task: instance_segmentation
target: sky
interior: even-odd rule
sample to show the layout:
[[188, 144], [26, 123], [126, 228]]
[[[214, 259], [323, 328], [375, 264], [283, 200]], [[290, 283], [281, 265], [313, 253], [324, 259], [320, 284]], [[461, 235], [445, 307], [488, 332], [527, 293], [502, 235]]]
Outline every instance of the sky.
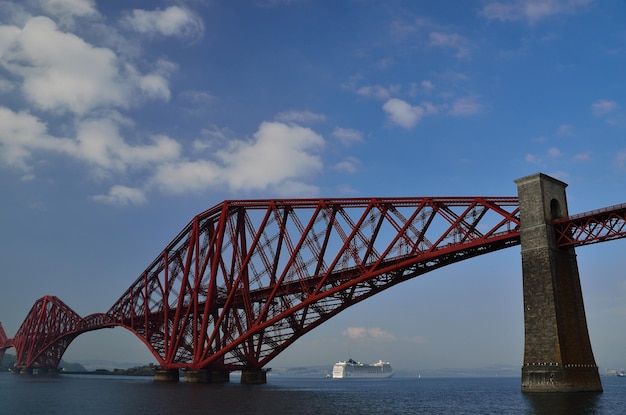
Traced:
[[[516, 179], [540, 171], [566, 182], [570, 214], [626, 202], [626, 3], [616, 0], [406, 1], [334, 0], [128, 0], [123, 2], [87, 0], [0, 0], [0, 322], [12, 338], [36, 299], [55, 294], [81, 315], [107, 311], [193, 216], [227, 199], [302, 197], [445, 196], [516, 196]], [[508, 365], [520, 368], [523, 361], [523, 317], [520, 248], [516, 247], [448, 266], [392, 288], [346, 310], [303, 337], [271, 362], [273, 367], [324, 365], [350, 358], [362, 361], [389, 360], [395, 368], [420, 370]], [[592, 345], [600, 369], [626, 369], [626, 287], [624, 241], [615, 241], [576, 249]], [[118, 328], [82, 334], [70, 345], [63, 359], [70, 361], [104, 360], [141, 363], [154, 361], [144, 345], [128, 331]]]

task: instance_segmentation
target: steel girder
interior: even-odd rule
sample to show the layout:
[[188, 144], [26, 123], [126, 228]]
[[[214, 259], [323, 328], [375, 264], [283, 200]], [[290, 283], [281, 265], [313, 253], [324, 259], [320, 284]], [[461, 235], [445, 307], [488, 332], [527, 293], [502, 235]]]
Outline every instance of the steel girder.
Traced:
[[579, 246], [626, 237], [626, 203], [614, 206], [557, 219], [553, 222], [557, 244], [562, 247], [569, 246]]
[[260, 369], [295, 340], [346, 308], [400, 282], [450, 263], [506, 247], [519, 244], [519, 215], [517, 197], [434, 197], [430, 198], [396, 198], [227, 201], [195, 217], [129, 288], [107, 313], [110, 322], [131, 329], [149, 346], [163, 368], [210, 368], [230, 370], [245, 369]]
[[10, 347], [15, 347], [16, 351], [15, 369], [28, 369], [41, 368], [51, 370], [56, 369], [63, 355], [70, 344], [77, 336], [85, 332], [115, 326], [110, 320], [108, 315], [101, 313], [93, 314], [83, 318], [58, 298], [53, 296], [44, 296], [36, 301], [13, 339], [7, 339], [3, 329], [0, 323], [0, 360], [5, 350]]
[[4, 329], [1, 323], [0, 324], [0, 347], [4, 347], [8, 341], [8, 338]]
[[[451, 263], [519, 244], [519, 213], [517, 197], [433, 197], [429, 198], [400, 198], [227, 201], [195, 217], [176, 237], [108, 311], [82, 318], [56, 297], [46, 296], [37, 301], [13, 339], [8, 339], [0, 324], [0, 357], [8, 347], [16, 347], [17, 368], [56, 368], [64, 352], [74, 338], [83, 332], [107, 327], [122, 326], [132, 331], [146, 344], [163, 367], [196, 369], [211, 368], [230, 370], [260, 368], [300, 337], [346, 308], [398, 283]], [[626, 204], [560, 219], [553, 221], [558, 246], [580, 245], [624, 237]]]
[[13, 347], [13, 341], [7, 337], [6, 333], [1, 323], [0, 324], [0, 363], [1, 363], [6, 350], [11, 347]]
[[0, 324], [0, 349], [5, 348], [12, 347], [12, 344], [9, 344], [9, 339], [6, 334], [6, 333], [1, 323]]
[[36, 301], [14, 337], [14, 346], [16, 350], [16, 368], [40, 368], [55, 369], [60, 361], [61, 357], [73, 339], [80, 333], [80, 323], [82, 318], [58, 298], [53, 296], [45, 296]]

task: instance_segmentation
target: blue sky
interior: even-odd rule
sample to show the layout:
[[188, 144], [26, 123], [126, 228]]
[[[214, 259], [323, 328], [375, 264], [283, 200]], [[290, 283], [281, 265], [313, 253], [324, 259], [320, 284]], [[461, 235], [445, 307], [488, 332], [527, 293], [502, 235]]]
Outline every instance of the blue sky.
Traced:
[[[58, 296], [81, 315], [106, 311], [193, 216], [226, 199], [297, 197], [516, 195], [514, 179], [540, 171], [567, 182], [570, 214], [624, 202], [626, 179], [626, 6], [622, 1], [565, 0], [461, 1], [439, 2], [344, 0], [155, 1], [27, 0], [0, 3], [0, 321], [12, 337], [36, 299], [46, 294]], [[348, 310], [308, 334], [272, 362], [274, 367], [325, 364], [351, 357], [363, 361], [390, 360], [396, 366], [417, 369], [522, 364], [523, 345], [521, 267], [518, 247], [437, 270], [391, 289]], [[592, 344], [601, 368], [626, 368], [626, 283], [622, 241], [577, 249]], [[140, 362], [151, 360], [144, 346], [127, 331], [116, 329], [84, 334], [75, 340], [64, 357], [71, 361], [94, 359]]]

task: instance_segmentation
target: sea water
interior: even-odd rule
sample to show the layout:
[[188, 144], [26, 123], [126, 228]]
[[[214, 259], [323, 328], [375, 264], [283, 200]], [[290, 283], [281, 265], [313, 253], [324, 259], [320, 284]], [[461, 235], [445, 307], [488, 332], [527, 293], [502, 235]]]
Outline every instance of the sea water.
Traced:
[[212, 384], [162, 383], [147, 377], [80, 375], [32, 376], [0, 373], [0, 415], [41, 414], [133, 415], [256, 414], [295, 414], [299, 415], [352, 414], [553, 414], [561, 415], [590, 414], [626, 414], [626, 378], [602, 377], [604, 393], [571, 393], [521, 394], [519, 378], [400, 378], [366, 380], [268, 376], [267, 385], [242, 385], [233, 376], [230, 383]]

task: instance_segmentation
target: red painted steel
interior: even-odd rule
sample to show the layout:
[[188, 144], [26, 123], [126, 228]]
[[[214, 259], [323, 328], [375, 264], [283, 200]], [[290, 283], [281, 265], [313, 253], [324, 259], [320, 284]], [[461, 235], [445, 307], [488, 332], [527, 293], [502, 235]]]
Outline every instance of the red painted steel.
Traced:
[[56, 297], [43, 297], [35, 305], [14, 338], [19, 367], [55, 367], [70, 342], [80, 333], [105, 327], [122, 326], [134, 332], [150, 349], [161, 366], [167, 369], [259, 369], [303, 335], [352, 305], [395, 285], [445, 265], [519, 244], [519, 210], [517, 197], [422, 197], [418, 198], [387, 198], [226, 201], [196, 216], [173, 240], [106, 313], [81, 318]]
[[575, 215], [565, 218], [560, 218], [553, 221], [557, 243], [560, 246], [579, 246], [626, 237], [626, 204], [621, 204], [601, 209], [587, 212]]
[[0, 348], [7, 346], [8, 346], [8, 340], [9, 340], [3, 327], [1, 323], [0, 324]]
[[13, 344], [12, 339], [8, 338], [4, 329], [1, 323], [0, 324], [0, 363], [1, 363], [4, 356], [5, 352], [8, 348], [13, 347]]
[[113, 306], [107, 313], [116, 323], [132, 330], [151, 347], [161, 366], [169, 368], [259, 369], [301, 336], [346, 308], [398, 283], [444, 265], [519, 243], [517, 198], [451, 198], [337, 199], [227, 201], [195, 217]]
[[[82, 318], [56, 297], [46, 296], [37, 301], [13, 339], [8, 339], [0, 324], [0, 358], [7, 348], [16, 347], [17, 368], [55, 368], [72, 340], [81, 333], [106, 327], [121, 326], [133, 331], [150, 349], [161, 366], [168, 369], [183, 368], [194, 370], [208, 368], [228, 370], [259, 369], [300, 337], [350, 306], [397, 284], [443, 266], [479, 255], [519, 244], [519, 209], [516, 197], [426, 197], [419, 198], [318, 199], [226, 201], [198, 215], [185, 227], [108, 311]], [[553, 221], [559, 246], [580, 245], [624, 237], [626, 204]]]
[[14, 346], [16, 350], [16, 368], [56, 368], [69, 343], [80, 333], [80, 323], [82, 318], [55, 296], [45, 296], [36, 301], [14, 338]]

